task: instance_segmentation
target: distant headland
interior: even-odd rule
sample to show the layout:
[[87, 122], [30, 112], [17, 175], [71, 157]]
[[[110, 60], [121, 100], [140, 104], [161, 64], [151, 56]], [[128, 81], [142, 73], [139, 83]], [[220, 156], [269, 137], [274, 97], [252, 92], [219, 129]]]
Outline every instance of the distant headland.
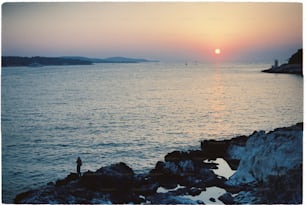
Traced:
[[159, 62], [155, 60], [139, 59], [135, 58], [117, 57], [112, 57], [103, 59], [99, 58], [91, 58], [75, 56], [53, 57], [42, 57], [38, 56], [34, 57], [30, 57], [10, 56], [2, 56], [2, 67], [14, 67], [25, 66], [32, 67], [51, 66], [72, 65], [90, 65], [96, 63], [133, 63], [154, 62]]
[[275, 62], [270, 69], [264, 70], [261, 72], [272, 73], [279, 73], [296, 74], [303, 75], [303, 52], [302, 48], [301, 48], [289, 58], [288, 63], [283, 64], [279, 66], [278, 64], [278, 60], [275, 60]]

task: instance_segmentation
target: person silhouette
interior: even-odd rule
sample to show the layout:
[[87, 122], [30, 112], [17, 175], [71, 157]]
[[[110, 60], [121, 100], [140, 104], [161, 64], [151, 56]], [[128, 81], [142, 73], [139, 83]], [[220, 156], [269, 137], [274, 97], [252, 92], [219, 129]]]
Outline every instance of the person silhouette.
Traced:
[[81, 172], [80, 169], [81, 171], [82, 161], [80, 157], [78, 157], [76, 162], [77, 164], [77, 172], [78, 176], [81, 176]]

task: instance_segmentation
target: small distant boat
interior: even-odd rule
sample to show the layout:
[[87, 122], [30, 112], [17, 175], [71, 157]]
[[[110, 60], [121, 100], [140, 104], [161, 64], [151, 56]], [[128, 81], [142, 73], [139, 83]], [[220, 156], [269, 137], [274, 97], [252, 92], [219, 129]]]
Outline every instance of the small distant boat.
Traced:
[[39, 63], [35, 62], [36, 63], [32, 63], [27, 66], [29, 67], [42, 67], [43, 65]]

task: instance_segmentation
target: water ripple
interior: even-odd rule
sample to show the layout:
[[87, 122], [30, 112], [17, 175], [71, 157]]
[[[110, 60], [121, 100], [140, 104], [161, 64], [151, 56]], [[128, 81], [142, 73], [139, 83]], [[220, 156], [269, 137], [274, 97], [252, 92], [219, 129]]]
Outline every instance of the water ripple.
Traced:
[[153, 168], [158, 160], [162, 160], [166, 153], [176, 150], [199, 149], [201, 139], [222, 139], [244, 134], [250, 134], [255, 130], [270, 130], [278, 127], [291, 125], [303, 120], [303, 78], [299, 76], [285, 75], [265, 75], [259, 71], [270, 65], [226, 65], [220, 66], [200, 64], [187, 68], [179, 64], [156, 64], [110, 65], [98, 64], [90, 66], [46, 67], [42, 70], [29, 68], [2, 68], [2, 151], [3, 201], [10, 204], [15, 194], [63, 177], [75, 170], [75, 160], [80, 155], [84, 163], [82, 169], [96, 170], [101, 166], [125, 160], [137, 173]]

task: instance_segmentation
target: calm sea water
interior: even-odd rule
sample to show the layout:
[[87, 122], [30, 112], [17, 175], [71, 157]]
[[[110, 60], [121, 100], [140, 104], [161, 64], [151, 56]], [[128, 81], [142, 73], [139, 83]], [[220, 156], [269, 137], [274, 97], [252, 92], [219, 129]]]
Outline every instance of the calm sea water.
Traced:
[[290, 125], [303, 120], [303, 78], [295, 75], [273, 74], [260, 73], [260, 70], [268, 68], [268, 64], [231, 64], [221, 65], [189, 64], [141, 63], [139, 64], [99, 64], [87, 66], [65, 66], [55, 67], [49, 66], [36, 68], [24, 67], [2, 68], [1, 122], [2, 136], [2, 182], [3, 202], [11, 202], [17, 193], [37, 187], [65, 176], [76, 169], [76, 159], [79, 155], [83, 161], [82, 171], [95, 170], [103, 166], [118, 162], [124, 161], [137, 172], [142, 172], [150, 169], [170, 151], [199, 148], [201, 139], [222, 139], [244, 134], [249, 135], [255, 130], [271, 130], [277, 127]]

